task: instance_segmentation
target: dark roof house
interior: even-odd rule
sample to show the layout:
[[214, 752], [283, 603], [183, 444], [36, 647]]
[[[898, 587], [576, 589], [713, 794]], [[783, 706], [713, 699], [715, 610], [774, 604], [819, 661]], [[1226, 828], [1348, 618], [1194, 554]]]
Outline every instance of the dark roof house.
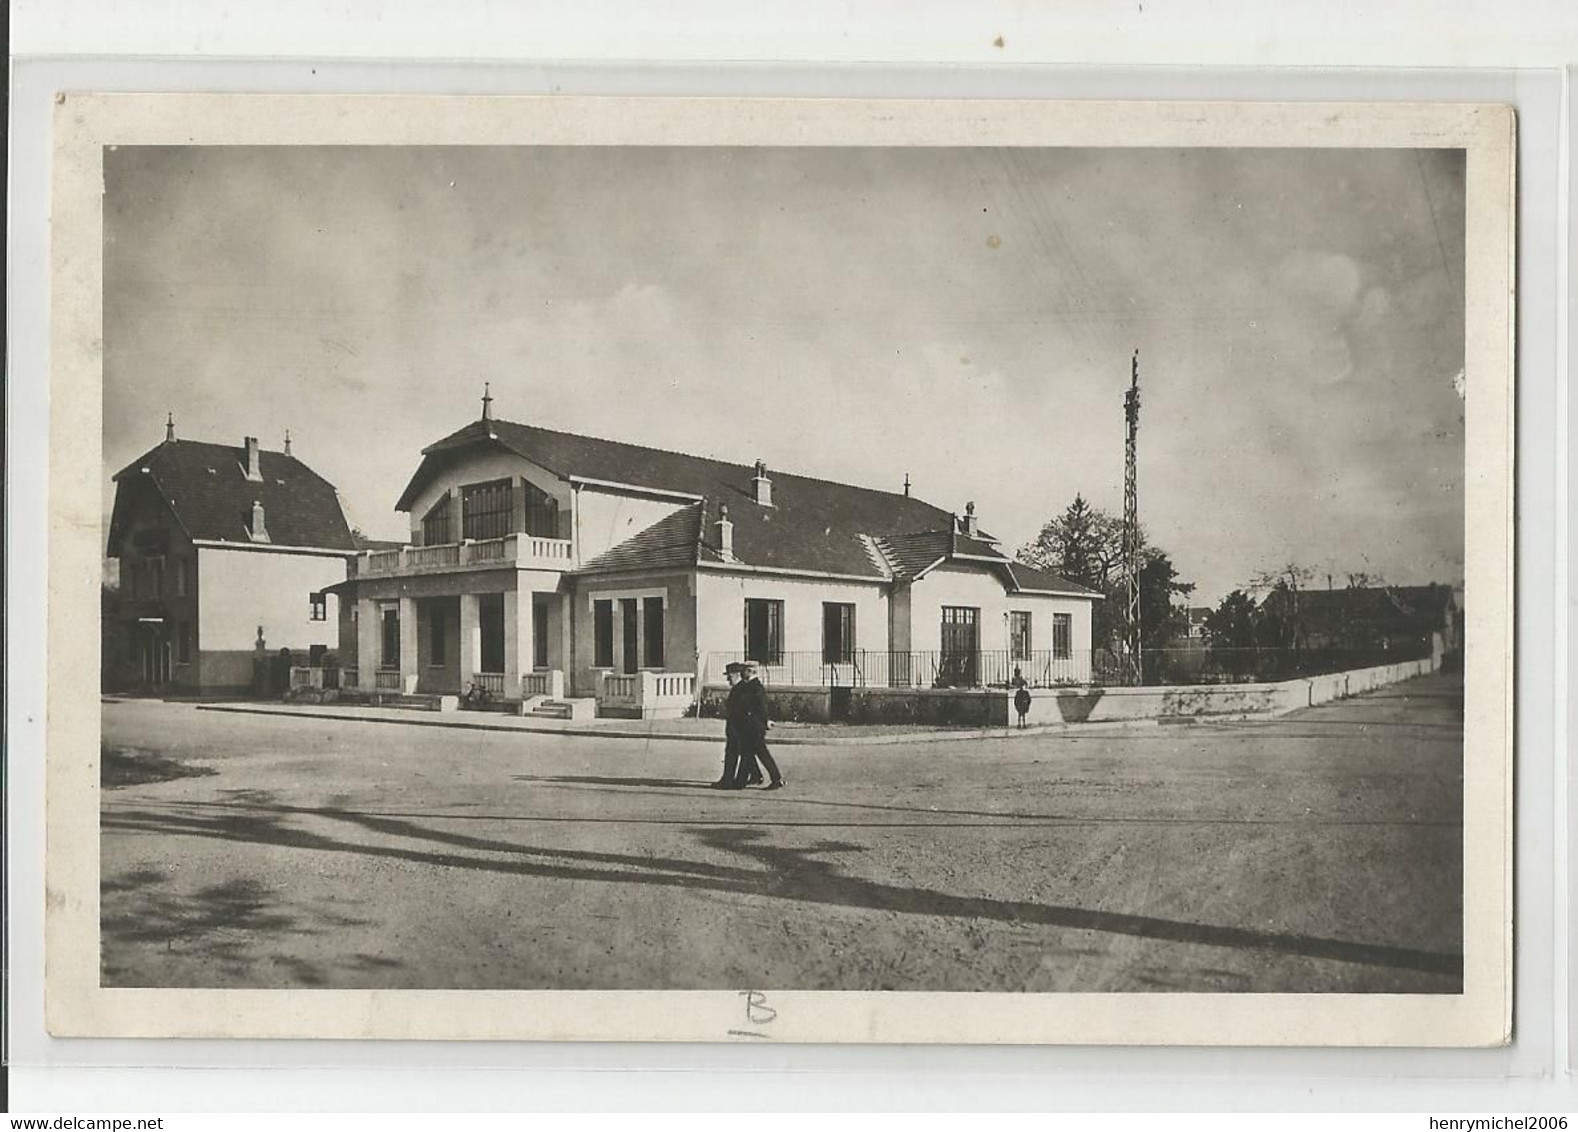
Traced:
[[[1012, 590], [1083, 595], [1093, 592], [1056, 575], [1012, 562], [983, 532], [975, 531], [973, 513], [962, 518], [914, 497], [773, 470], [770, 505], [757, 503], [752, 482], [769, 477], [766, 469], [484, 417], [425, 448], [422, 461], [395, 507], [408, 511], [426, 485], [479, 446], [493, 446], [525, 458], [572, 485], [645, 491], [690, 503], [582, 565], [582, 574], [722, 563], [878, 580], [913, 580], [947, 560], [997, 563]], [[729, 523], [730, 548], [722, 546], [720, 522]]]
[[[261, 450], [252, 437], [239, 447], [196, 441], [168, 439], [116, 473], [113, 480], [124, 489], [144, 483], [165, 502], [189, 540], [243, 545], [265, 543], [277, 546], [343, 550], [349, 554], [359, 550], [334, 486], [289, 453]], [[118, 491], [108, 539], [110, 548], [118, 547], [132, 497], [123, 489]], [[262, 518], [261, 530], [254, 530], [254, 518]]]
[[1457, 607], [1452, 586], [1432, 584], [1424, 586], [1345, 587], [1341, 589], [1300, 591], [1297, 596], [1297, 624], [1301, 639], [1312, 647], [1361, 647], [1383, 642], [1427, 641], [1434, 632], [1449, 632]]

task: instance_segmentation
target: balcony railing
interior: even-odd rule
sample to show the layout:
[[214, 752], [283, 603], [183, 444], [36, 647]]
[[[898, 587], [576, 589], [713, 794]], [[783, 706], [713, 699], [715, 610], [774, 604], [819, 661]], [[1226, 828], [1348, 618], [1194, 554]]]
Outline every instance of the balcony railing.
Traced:
[[637, 712], [644, 717], [680, 714], [691, 706], [695, 698], [696, 680], [694, 672], [660, 672], [645, 670], [630, 674], [600, 672], [596, 698], [600, 709], [612, 709], [617, 712]]
[[564, 672], [555, 668], [522, 673], [520, 680], [521, 698], [544, 697], [561, 700], [564, 696]]
[[[1090, 650], [1038, 650], [1017, 654], [1009, 650], [940, 651], [855, 650], [837, 656], [818, 651], [787, 651], [756, 660], [758, 676], [764, 684], [833, 687], [913, 688], [1010, 688], [1022, 680], [1027, 687], [1120, 686], [1129, 681], [1122, 655], [1111, 649]], [[1409, 642], [1368, 649], [1202, 648], [1146, 650], [1142, 655], [1143, 685], [1182, 685], [1275, 682], [1430, 657], [1429, 642]], [[747, 659], [742, 653], [710, 653], [703, 676], [709, 684], [723, 683], [725, 665]]]
[[[1085, 651], [1039, 650], [1017, 655], [1008, 650], [943, 651], [939, 650], [852, 650], [834, 654], [818, 651], [788, 651], [756, 660], [758, 675], [765, 684], [842, 687], [933, 688], [1009, 687], [1021, 679], [1030, 687], [1052, 687], [1104, 682], [1103, 655]], [[709, 656], [705, 679], [713, 684], [723, 681], [725, 665], [747, 659], [742, 653], [714, 653]]]
[[572, 541], [519, 534], [494, 539], [366, 552], [352, 560], [352, 576], [361, 578], [394, 576], [502, 566], [507, 567], [565, 570], [573, 565]]
[[505, 673], [498, 673], [476, 672], [471, 679], [481, 689], [496, 699], [503, 698], [505, 687]]

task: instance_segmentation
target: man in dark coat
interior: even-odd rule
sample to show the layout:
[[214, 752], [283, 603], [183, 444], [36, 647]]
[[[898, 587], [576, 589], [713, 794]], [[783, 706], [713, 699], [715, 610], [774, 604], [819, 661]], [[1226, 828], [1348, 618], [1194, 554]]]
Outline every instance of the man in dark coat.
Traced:
[[[740, 723], [742, 712], [740, 697], [741, 679], [745, 666], [735, 661], [725, 665], [724, 674], [730, 689], [725, 704], [725, 718], [726, 722], [724, 764], [722, 777], [711, 785], [715, 788], [726, 789], [741, 788], [749, 774], [741, 774], [741, 756]], [[756, 780], [760, 781], [759, 769], [756, 773]]]
[[731, 689], [729, 719], [733, 721], [741, 758], [735, 782], [738, 788], [761, 781], [763, 767], [771, 778], [765, 788], [771, 790], [784, 787], [784, 780], [766, 744], [766, 733], [770, 726], [766, 693], [753, 663], [744, 662], [741, 682]]

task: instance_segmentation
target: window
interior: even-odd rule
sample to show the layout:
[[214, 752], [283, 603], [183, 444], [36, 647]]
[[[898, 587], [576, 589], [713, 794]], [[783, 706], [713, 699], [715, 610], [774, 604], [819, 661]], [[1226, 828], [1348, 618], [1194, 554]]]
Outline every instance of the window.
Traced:
[[823, 650], [822, 663], [827, 664], [852, 664], [855, 645], [855, 606], [850, 603], [823, 603]]
[[189, 664], [191, 660], [193, 637], [193, 628], [191, 622], [178, 622], [176, 626], [177, 646], [177, 664]]
[[462, 494], [463, 537], [472, 540], [501, 538], [512, 533], [512, 482], [506, 479], [464, 487]]
[[398, 669], [400, 661], [400, 632], [399, 611], [397, 606], [387, 606], [382, 609], [381, 660], [381, 667], [387, 669]]
[[613, 667], [613, 604], [611, 600], [600, 600], [593, 603], [594, 619], [594, 667], [609, 668]]
[[1069, 659], [1072, 654], [1072, 615], [1067, 613], [1054, 613], [1053, 618], [1053, 649], [1054, 657], [1058, 659]]
[[447, 493], [426, 513], [423, 519], [423, 545], [430, 546], [450, 543], [450, 499]]
[[162, 556], [148, 559], [148, 566], [150, 574], [150, 585], [151, 589], [150, 596], [157, 598], [163, 596], [164, 569], [164, 560]]
[[309, 594], [310, 608], [310, 620], [319, 622], [327, 620], [327, 607], [326, 594], [320, 591]]
[[445, 609], [440, 605], [434, 605], [429, 613], [430, 642], [428, 663], [430, 667], [444, 667], [447, 662], [447, 621]]
[[643, 599], [643, 666], [650, 668], [662, 668], [665, 662], [665, 629], [664, 602], [661, 597], [651, 597]]
[[180, 597], [186, 597], [188, 593], [187, 559], [177, 559], [174, 563], [174, 595]]
[[545, 538], [558, 538], [558, 506], [555, 498], [528, 482], [525, 485], [525, 495], [526, 511], [525, 515], [526, 533], [533, 536]]
[[1030, 612], [1020, 611], [1011, 611], [1009, 615], [1009, 632], [1011, 660], [1021, 661], [1030, 659], [1032, 648], [1032, 616]]
[[782, 644], [783, 604], [782, 600], [760, 599], [746, 599], [744, 605], [744, 649], [746, 659], [765, 665], [774, 666], [782, 664]]

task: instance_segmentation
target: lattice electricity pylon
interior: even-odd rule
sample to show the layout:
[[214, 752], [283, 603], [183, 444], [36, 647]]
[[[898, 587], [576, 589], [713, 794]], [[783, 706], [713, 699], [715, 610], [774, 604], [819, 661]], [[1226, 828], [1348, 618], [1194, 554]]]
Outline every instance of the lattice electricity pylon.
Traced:
[[1143, 679], [1140, 597], [1139, 586], [1140, 562], [1139, 532], [1137, 512], [1137, 437], [1140, 403], [1138, 385], [1138, 348], [1132, 359], [1131, 386], [1125, 397], [1125, 413], [1127, 425], [1123, 537], [1124, 568], [1127, 599], [1125, 625], [1127, 650], [1125, 670], [1126, 684], [1139, 686]]

